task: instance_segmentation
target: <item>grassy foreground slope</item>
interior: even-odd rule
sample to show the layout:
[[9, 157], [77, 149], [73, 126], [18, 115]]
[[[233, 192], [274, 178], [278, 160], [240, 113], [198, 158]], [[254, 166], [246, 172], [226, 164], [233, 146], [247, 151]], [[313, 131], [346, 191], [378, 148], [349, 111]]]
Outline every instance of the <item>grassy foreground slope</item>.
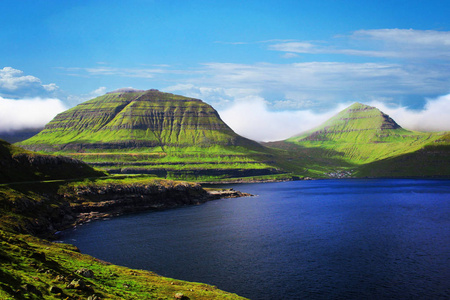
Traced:
[[112, 173], [148, 173], [170, 178], [203, 179], [269, 175], [281, 172], [273, 163], [273, 155], [266, 148], [255, 142], [237, 135], [221, 120], [217, 112], [209, 105], [200, 100], [161, 92], [156, 90], [140, 91], [133, 90], [127, 91], [119, 90], [83, 103], [56, 116], [38, 135], [17, 144], [22, 147], [31, 150], [62, 154], [74, 157]]
[[186, 282], [160, 276], [148, 271], [130, 269], [110, 264], [79, 252], [76, 247], [65, 244], [56, 244], [29, 235], [13, 234], [9, 232], [0, 230], [0, 299], [84, 299], [172, 299], [232, 299], [245, 299], [234, 294], [228, 293], [206, 284]]
[[[309, 157], [309, 161], [305, 162], [304, 167], [315, 171], [318, 177], [331, 177], [368, 176], [369, 173], [376, 177], [386, 173], [382, 171], [385, 167], [383, 163], [394, 157], [399, 158], [410, 153], [423, 153], [424, 147], [431, 147], [435, 142], [443, 140], [444, 133], [430, 133], [411, 131], [402, 128], [391, 118], [376, 108], [359, 103], [355, 103], [316, 128], [281, 142], [268, 143], [267, 146], [287, 150], [292, 157]], [[424, 157], [420, 155], [409, 156], [409, 161], [396, 159], [396, 164], [389, 163], [392, 170], [391, 174], [415, 176], [421, 176], [421, 169], [414, 168]], [[437, 166], [430, 164], [428, 170], [423, 175], [429, 176], [434, 175], [439, 176], [444, 173]], [[449, 153], [441, 151], [443, 157], [448, 157]], [[392, 168], [403, 169], [403, 172], [397, 172]], [[445, 174], [450, 175], [448, 169]], [[402, 160], [405, 165], [401, 165]]]

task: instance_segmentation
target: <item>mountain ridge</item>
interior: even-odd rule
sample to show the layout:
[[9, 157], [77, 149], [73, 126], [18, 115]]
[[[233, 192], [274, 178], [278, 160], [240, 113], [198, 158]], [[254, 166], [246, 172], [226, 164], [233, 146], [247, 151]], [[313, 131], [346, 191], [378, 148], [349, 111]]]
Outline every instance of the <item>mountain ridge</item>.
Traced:
[[[155, 174], [166, 178], [205, 181], [227, 181], [231, 178], [256, 177], [273, 178], [280, 175], [284, 178], [323, 177], [332, 177], [342, 171], [349, 176], [363, 176], [370, 173], [356, 170], [369, 163], [378, 168], [376, 162], [418, 151], [437, 140], [446, 133], [429, 133], [406, 130], [377, 108], [356, 102], [315, 128], [281, 141], [261, 144], [236, 134], [220, 117], [215, 109], [201, 100], [153, 90], [139, 91], [126, 89], [111, 92], [83, 103], [58, 115], [38, 135], [17, 144], [27, 149], [67, 155], [112, 173], [133, 174]], [[427, 161], [434, 165], [434, 160], [427, 155]]]

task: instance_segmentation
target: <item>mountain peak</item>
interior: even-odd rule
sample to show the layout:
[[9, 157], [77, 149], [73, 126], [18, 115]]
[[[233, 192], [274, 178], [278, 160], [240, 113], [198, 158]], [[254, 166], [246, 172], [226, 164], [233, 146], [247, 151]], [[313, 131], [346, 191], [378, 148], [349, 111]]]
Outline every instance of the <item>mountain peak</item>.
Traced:
[[354, 103], [347, 108], [347, 109], [358, 110], [366, 110], [375, 109], [377, 108], [358, 102], [356, 102]]
[[125, 87], [127, 88], [120, 88], [116, 90], [109, 92], [107, 92], [107, 94], [124, 93], [138, 93], [145, 92], [145, 90], [140, 90], [129, 87]]
[[296, 141], [305, 140], [321, 141], [338, 140], [346, 140], [359, 139], [364, 135], [367, 139], [374, 140], [387, 135], [384, 131], [389, 130], [402, 129], [394, 120], [375, 107], [356, 102], [325, 122], [321, 125], [305, 133], [292, 138], [290, 138]]

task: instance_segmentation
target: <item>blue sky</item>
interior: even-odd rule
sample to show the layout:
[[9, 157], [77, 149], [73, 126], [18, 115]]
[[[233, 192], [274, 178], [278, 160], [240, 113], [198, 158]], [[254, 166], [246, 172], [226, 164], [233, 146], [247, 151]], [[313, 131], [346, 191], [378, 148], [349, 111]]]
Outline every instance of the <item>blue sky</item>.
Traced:
[[159, 0], [103, 1], [3, 0], [0, 27], [0, 130], [12, 130], [20, 128], [41, 126], [62, 110], [109, 91], [124, 87], [143, 89], [155, 88], [160, 90], [199, 98], [214, 106], [229, 125], [239, 133], [260, 140], [284, 138], [318, 124], [339, 110], [356, 101], [376, 105], [394, 117], [404, 127], [423, 130], [450, 130], [450, 40], [449, 1], [241, 1]]

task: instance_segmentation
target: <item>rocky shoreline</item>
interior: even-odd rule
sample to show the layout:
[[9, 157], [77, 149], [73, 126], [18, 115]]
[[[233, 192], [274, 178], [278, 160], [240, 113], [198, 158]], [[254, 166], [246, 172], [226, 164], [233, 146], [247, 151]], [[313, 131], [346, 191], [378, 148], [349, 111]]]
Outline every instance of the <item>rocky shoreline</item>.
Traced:
[[253, 196], [252, 194], [245, 193], [231, 189], [225, 189], [221, 190], [216, 190], [206, 191], [206, 194], [197, 199], [193, 199], [187, 203], [170, 203], [172, 202], [160, 203], [157, 202], [149, 203], [142, 202], [136, 206], [136, 202], [132, 201], [124, 205], [124, 201], [116, 200], [112, 200], [97, 202], [94, 206], [93, 204], [78, 207], [76, 211], [82, 211], [76, 214], [75, 220], [72, 226], [75, 226], [95, 220], [109, 218], [131, 213], [155, 210], [161, 210], [174, 208], [186, 205], [197, 205], [209, 201], [228, 198], [233, 198]]
[[22, 214], [27, 216], [15, 226], [14, 230], [21, 233], [25, 233], [48, 239], [55, 239], [55, 233], [94, 220], [119, 216], [124, 214], [155, 210], [169, 209], [187, 205], [196, 205], [217, 199], [243, 197], [252, 195], [231, 189], [205, 189], [198, 183], [166, 181], [148, 183], [144, 182], [138, 183], [124, 183], [90, 184], [74, 186], [67, 186], [56, 193], [52, 192], [42, 193], [38, 196], [23, 195], [10, 203], [12, 210], [16, 213]]

